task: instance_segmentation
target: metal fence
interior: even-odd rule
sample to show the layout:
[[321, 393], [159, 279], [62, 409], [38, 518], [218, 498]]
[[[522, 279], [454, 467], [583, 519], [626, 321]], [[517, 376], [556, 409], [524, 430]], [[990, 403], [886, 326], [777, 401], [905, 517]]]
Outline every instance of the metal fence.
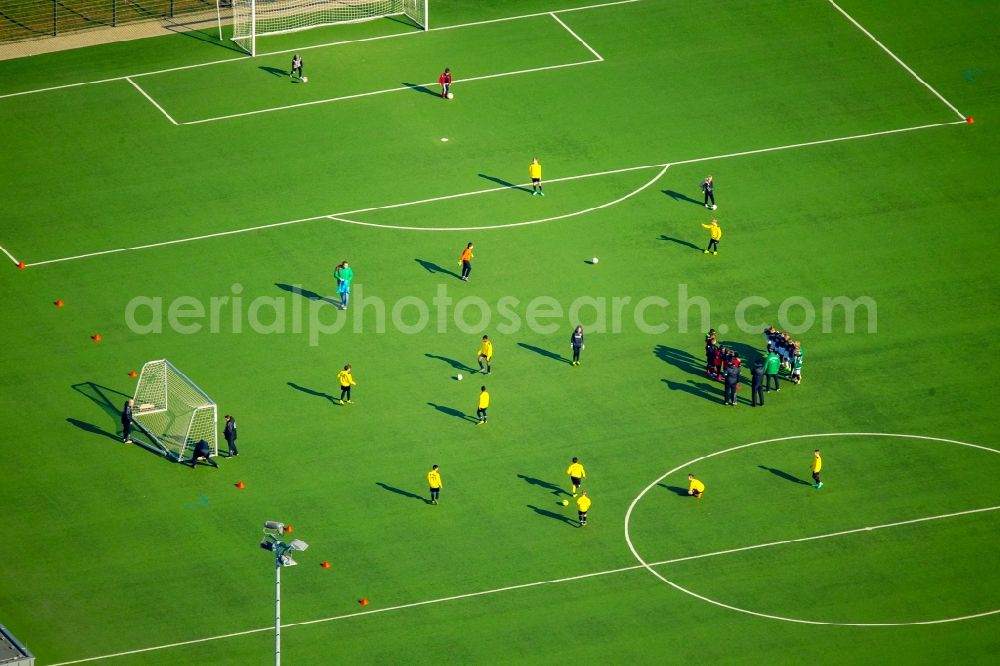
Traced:
[[0, 0], [0, 43], [42, 38], [101, 27], [115, 27], [152, 19], [174, 18], [215, 8], [215, 0]]

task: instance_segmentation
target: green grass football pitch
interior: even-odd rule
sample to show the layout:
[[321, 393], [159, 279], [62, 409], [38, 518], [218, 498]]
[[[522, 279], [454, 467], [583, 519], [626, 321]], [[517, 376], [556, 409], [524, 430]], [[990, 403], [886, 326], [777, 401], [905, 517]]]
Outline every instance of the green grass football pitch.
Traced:
[[[519, 0], [499, 3], [432, 1], [430, 33], [390, 19], [263, 39], [256, 59], [238, 55], [204, 31], [0, 62], [0, 119], [4, 332], [0, 398], [7, 553], [0, 560], [0, 620], [46, 664], [269, 664], [273, 650], [273, 560], [257, 546], [264, 519], [283, 520], [310, 546], [282, 576], [285, 663], [941, 663], [992, 663], [1000, 648], [998, 443], [992, 381], [998, 276], [997, 187], [1000, 8], [988, 2], [732, 1], [701, 8], [674, 1]], [[194, 470], [119, 441], [118, 409], [136, 387], [128, 372], [167, 357], [239, 421], [241, 457]], [[752, 359], [770, 322], [794, 330], [807, 352], [803, 384], [768, 394], [765, 408], [723, 407], [721, 386], [702, 373], [703, 334], [708, 327]], [[581, 457], [593, 503], [586, 529], [563, 504], [569, 458]], [[337, 311], [331, 270], [345, 258], [356, 270], [352, 308]], [[338, 406], [335, 372], [347, 362], [355, 367], [355, 405]], [[486, 332], [495, 341], [494, 373], [475, 375], [478, 340]], [[569, 333], [578, 321], [588, 329], [582, 367], [569, 366]], [[526, 165], [534, 155], [544, 164], [545, 198], [528, 195]], [[426, 504], [425, 473], [440, 464], [445, 484], [439, 507]], [[469, 240], [477, 246], [472, 281], [457, 280], [457, 255]], [[478, 428], [471, 419], [481, 383], [491, 391], [490, 423]], [[447, 65], [455, 72], [454, 101], [435, 98], [437, 74]], [[713, 215], [725, 230], [718, 257], [701, 253]], [[823, 449], [825, 487], [812, 489], [807, 466], [814, 448]], [[303, 52], [309, 84], [292, 83], [286, 73], [293, 49]], [[704, 209], [697, 183], [715, 176], [718, 211]], [[708, 486], [700, 502], [684, 495], [689, 470]]]

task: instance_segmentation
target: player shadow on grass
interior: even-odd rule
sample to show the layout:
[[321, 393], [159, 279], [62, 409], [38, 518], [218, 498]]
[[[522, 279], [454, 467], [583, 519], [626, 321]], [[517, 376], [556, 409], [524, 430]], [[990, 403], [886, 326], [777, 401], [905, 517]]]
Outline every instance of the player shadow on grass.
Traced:
[[534, 511], [536, 514], [557, 520], [565, 523], [576, 528], [579, 522], [572, 518], [563, 514], [558, 513], [529, 504], [527, 507]]
[[679, 496], [688, 496], [688, 489], [683, 487], [676, 486], [672, 486], [664, 483], [657, 483], [658, 486], [670, 491]]
[[376, 485], [388, 491], [402, 496], [419, 500], [427, 504], [431, 503], [429, 499], [411, 492], [388, 485], [382, 482], [376, 482]]
[[[76, 427], [86, 432], [97, 435], [102, 435], [111, 439], [124, 446], [121, 435], [116, 432], [112, 432], [103, 429], [96, 425], [73, 418], [66, 418], [66, 421]], [[134, 431], [132, 437], [132, 443], [126, 446], [136, 446], [156, 455], [171, 460], [167, 451], [161, 448], [145, 442], [139, 439], [141, 430], [138, 432]]]
[[523, 342], [518, 342], [518, 346], [547, 358], [568, 364], [572, 364], [571, 360], [551, 351], [534, 346]]
[[717, 387], [706, 383], [698, 383], [693, 380], [688, 380], [687, 383], [676, 382], [666, 379], [660, 380], [667, 385], [671, 390], [684, 392], [703, 399], [721, 399], [723, 395], [723, 391], [721, 385]]
[[278, 68], [269, 66], [260, 66], [259, 69], [276, 76], [287, 77], [289, 74], [288, 70]]
[[443, 414], [461, 419], [467, 421], [478, 422], [478, 419], [470, 415], [464, 413], [454, 408], [429, 402], [427, 404]]
[[670, 197], [676, 201], [684, 201], [704, 206], [704, 202], [692, 198], [685, 194], [676, 191], [670, 190], [662, 190], [663, 194]]
[[335, 405], [339, 405], [339, 399], [329, 394], [298, 385], [293, 382], [286, 382], [288, 386], [292, 388], [307, 394], [326, 399]]
[[524, 480], [528, 484], [540, 487], [551, 491], [552, 495], [571, 494], [553, 483], [536, 478], [527, 476], [522, 474], [517, 474], [517, 477]]
[[531, 189], [508, 181], [497, 177], [481, 173], [477, 175], [482, 178], [498, 184], [506, 188], [518, 190], [526, 192], [531, 192]]
[[796, 477], [788, 473], [778, 469], [765, 466], [766, 465], [758, 465], [758, 468], [765, 470], [781, 478], [794, 483], [805, 485], [812, 485], [810, 482]]
[[460, 277], [458, 274], [435, 263], [417, 258], [414, 260], [430, 273], [440, 273], [452, 276], [456, 278]]
[[406, 82], [402, 82], [402, 86], [403, 85], [407, 87], [416, 92], [425, 93], [436, 97], [440, 97], [440, 93], [434, 91], [424, 85]]
[[[120, 425], [120, 417], [124, 402], [134, 396], [91, 382], [82, 382], [71, 386], [71, 388], [95, 403], [104, 411], [114, 425], [107, 431], [98, 426], [74, 419], [66, 418], [70, 423], [86, 431], [96, 434], [104, 434], [121, 442]], [[154, 449], [159, 454], [163, 453], [158, 449]]]
[[457, 370], [472, 373], [476, 371], [476, 369], [461, 362], [455, 359], [429, 353], [425, 353], [426, 357], [442, 361], [448, 364], [453, 368]]
[[285, 291], [295, 294], [312, 301], [321, 301], [329, 303], [339, 307], [341, 305], [340, 301], [332, 298], [325, 297], [313, 291], [303, 288], [299, 285], [290, 285], [282, 283], [275, 283], [275, 286]]
[[[767, 356], [762, 349], [756, 348], [744, 343], [728, 341], [721, 341], [720, 344], [738, 353], [741, 360], [742, 367], [749, 372], [750, 368], [757, 359], [763, 359]], [[764, 342], [764, 336], [761, 334], [761, 341]]]
[[688, 352], [679, 349], [668, 347], [664, 345], [657, 345], [654, 349], [654, 354], [659, 359], [691, 374], [705, 376], [705, 365], [704, 361]]
[[73, 418], [66, 418], [66, 421], [80, 429], [93, 434], [100, 435], [110, 438], [118, 442], [122, 442], [122, 438], [119, 434], [105, 430], [96, 425]]
[[661, 234], [660, 240], [675, 243], [692, 249], [701, 251], [703, 248], [688, 241], [671, 237], [666, 235]]

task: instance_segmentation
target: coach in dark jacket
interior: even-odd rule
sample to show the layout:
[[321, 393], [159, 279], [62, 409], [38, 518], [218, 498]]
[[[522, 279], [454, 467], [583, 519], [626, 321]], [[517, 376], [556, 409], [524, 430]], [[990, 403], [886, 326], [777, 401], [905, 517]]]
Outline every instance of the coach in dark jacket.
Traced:
[[764, 360], [758, 357], [751, 369], [751, 382], [752, 380], [751, 390], [752, 406], [757, 406], [758, 402], [762, 407], [764, 404]]
[[121, 421], [123, 428], [123, 443], [133, 443], [130, 438], [133, 416], [134, 399], [130, 399], [125, 402], [121, 415]]
[[236, 424], [234, 418], [230, 415], [225, 415], [225, 421], [224, 436], [228, 444], [229, 450], [229, 457], [235, 457], [239, 454], [236, 446], [237, 432]]
[[736, 392], [740, 377], [740, 367], [734, 363], [730, 363], [725, 371], [724, 380], [725, 384], [724, 389], [724, 404], [729, 405], [736, 406], [737, 402]]

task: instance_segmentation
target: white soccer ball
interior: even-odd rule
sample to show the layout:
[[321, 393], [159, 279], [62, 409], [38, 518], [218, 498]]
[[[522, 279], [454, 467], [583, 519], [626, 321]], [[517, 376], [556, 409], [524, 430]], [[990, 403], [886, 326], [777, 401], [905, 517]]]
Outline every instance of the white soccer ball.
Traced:
[[458, 381], [462, 381], [463, 379], [463, 375], [461, 374], [457, 374], [456, 378]]
[[711, 210], [715, 210], [717, 209], [717, 205], [713, 204], [711, 208], [713, 209]]
[[591, 259], [591, 263], [594, 264], [598, 264], [599, 261], [597, 257], [594, 257]]
[[307, 83], [308, 81], [308, 77], [303, 76], [301, 79], [301, 80], [303, 83]]
[[454, 94], [452, 92], [448, 92], [447, 95], [447, 97], [449, 100], [454, 98]]

